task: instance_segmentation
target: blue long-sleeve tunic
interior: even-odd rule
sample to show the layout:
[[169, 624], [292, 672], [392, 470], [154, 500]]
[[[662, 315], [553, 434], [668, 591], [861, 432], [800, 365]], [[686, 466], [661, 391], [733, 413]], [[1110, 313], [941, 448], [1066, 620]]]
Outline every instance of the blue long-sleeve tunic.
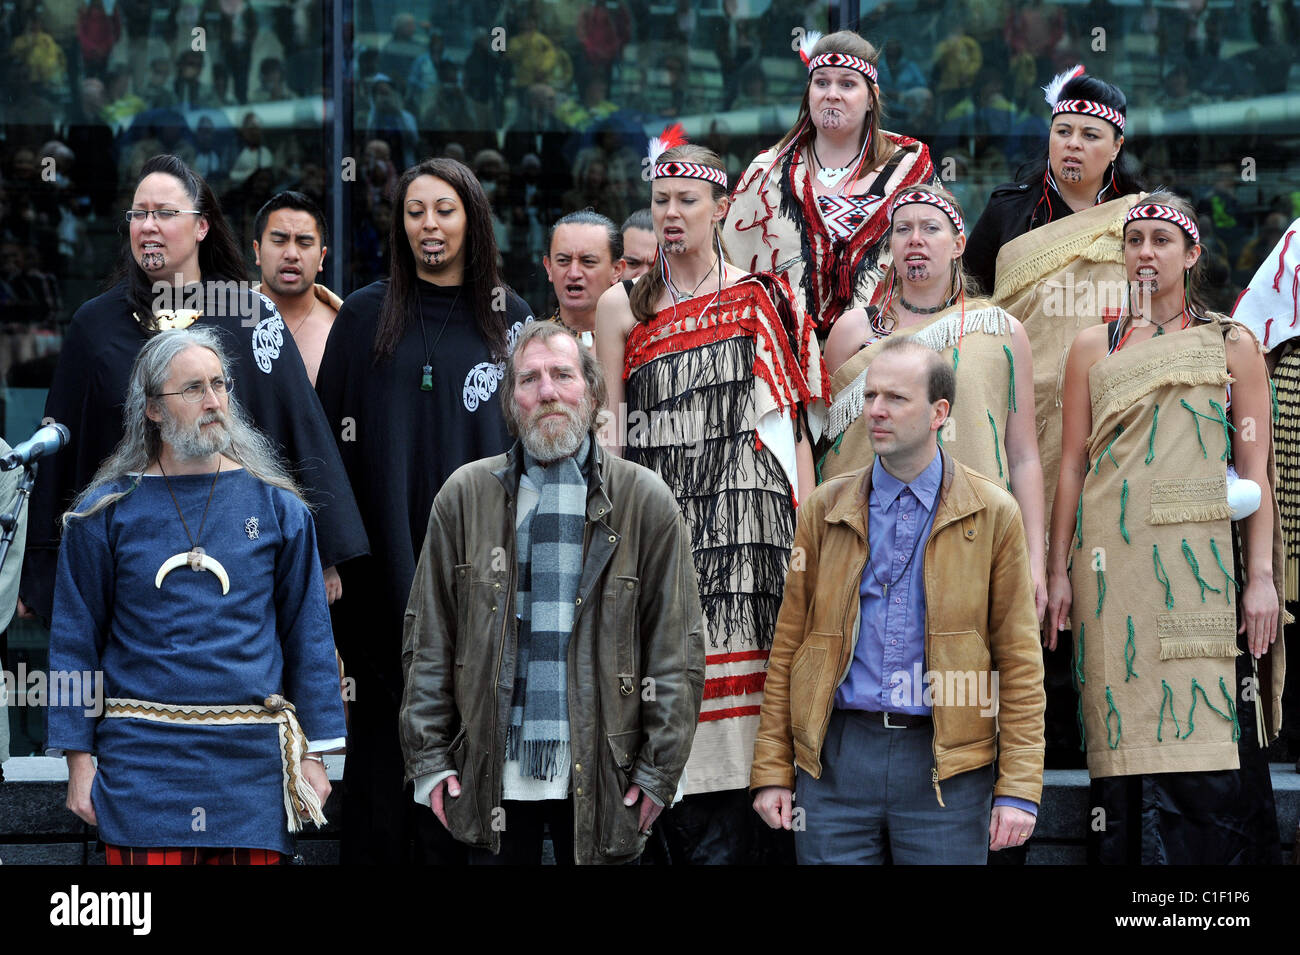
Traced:
[[[102, 672], [103, 696], [175, 704], [260, 704], [275, 692], [292, 702], [309, 741], [345, 736], [330, 621], [311, 514], [300, 500], [239, 470], [223, 470], [213, 487], [212, 474], [169, 477], [171, 488], [192, 533], [204, 524], [198, 544], [226, 568], [232, 589], [223, 597], [217, 576], [185, 566], [172, 570], [157, 589], [154, 576], [167, 557], [190, 550], [190, 542], [162, 476], [143, 476], [127, 496], [87, 518], [70, 520], [60, 549], [50, 643], [50, 672]], [[150, 722], [132, 718], [101, 719], [85, 701], [50, 699], [47, 749], [92, 752], [99, 760], [91, 796], [104, 842], [133, 847], [209, 846], [262, 848], [291, 853], [284, 803], [276, 725], [209, 726]], [[132, 486], [132, 477], [105, 489], [105, 493]]]

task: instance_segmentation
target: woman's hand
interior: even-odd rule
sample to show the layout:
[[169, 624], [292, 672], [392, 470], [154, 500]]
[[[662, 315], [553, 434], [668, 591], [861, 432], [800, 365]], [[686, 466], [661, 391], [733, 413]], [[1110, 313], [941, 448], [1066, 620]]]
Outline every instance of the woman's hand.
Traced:
[[1270, 577], [1251, 580], [1247, 585], [1242, 601], [1243, 619], [1238, 632], [1247, 634], [1248, 649], [1257, 660], [1267, 652], [1276, 639], [1279, 607], [1274, 580]]
[[1049, 575], [1047, 591], [1048, 595], [1047, 626], [1043, 636], [1044, 646], [1049, 650], [1056, 650], [1059, 632], [1070, 631], [1070, 613], [1072, 605], [1072, 586], [1067, 573], [1057, 572]]

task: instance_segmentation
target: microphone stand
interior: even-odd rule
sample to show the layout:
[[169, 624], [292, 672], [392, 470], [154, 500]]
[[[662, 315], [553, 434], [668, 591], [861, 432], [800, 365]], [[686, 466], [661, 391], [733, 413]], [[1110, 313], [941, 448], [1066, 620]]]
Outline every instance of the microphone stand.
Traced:
[[35, 460], [24, 466], [24, 474], [5, 513], [0, 516], [0, 529], [4, 533], [0, 538], [0, 569], [3, 567], [15, 535], [22, 508], [29, 498], [36, 478], [39, 461]]

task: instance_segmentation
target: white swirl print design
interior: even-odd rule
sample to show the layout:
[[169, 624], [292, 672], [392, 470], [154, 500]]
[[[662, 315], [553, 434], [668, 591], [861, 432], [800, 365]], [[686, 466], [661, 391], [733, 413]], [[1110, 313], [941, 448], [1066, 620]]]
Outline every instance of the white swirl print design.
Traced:
[[[480, 362], [473, 367], [466, 376], [463, 388], [463, 404], [470, 413], [474, 412], [483, 404], [491, 399], [505, 373], [506, 363]], [[512, 350], [525, 324], [534, 320], [533, 315], [528, 315], [523, 321], [517, 322], [507, 331], [508, 350]]]
[[258, 323], [252, 333], [253, 356], [259, 370], [268, 375], [272, 370], [272, 362], [280, 356], [280, 350], [284, 343], [285, 325], [274, 304], [264, 293], [257, 293], [269, 310], [269, 314]]

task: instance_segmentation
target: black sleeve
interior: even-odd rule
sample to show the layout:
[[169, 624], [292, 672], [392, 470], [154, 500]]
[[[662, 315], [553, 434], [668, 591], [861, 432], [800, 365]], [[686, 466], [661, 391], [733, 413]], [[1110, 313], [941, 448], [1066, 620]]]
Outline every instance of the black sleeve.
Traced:
[[278, 445], [313, 508], [322, 563], [325, 568], [369, 552], [369, 543], [329, 422], [309, 380], [298, 349], [277, 311], [262, 299], [256, 327], [240, 336], [242, 345], [236, 390], [257, 424]]
[[964, 268], [979, 284], [982, 294], [991, 297], [994, 291], [996, 276], [996, 259], [1003, 244], [1019, 234], [1014, 221], [1014, 211], [1027, 188], [1015, 183], [1000, 186], [994, 190], [981, 216], [970, 234], [962, 260]]

